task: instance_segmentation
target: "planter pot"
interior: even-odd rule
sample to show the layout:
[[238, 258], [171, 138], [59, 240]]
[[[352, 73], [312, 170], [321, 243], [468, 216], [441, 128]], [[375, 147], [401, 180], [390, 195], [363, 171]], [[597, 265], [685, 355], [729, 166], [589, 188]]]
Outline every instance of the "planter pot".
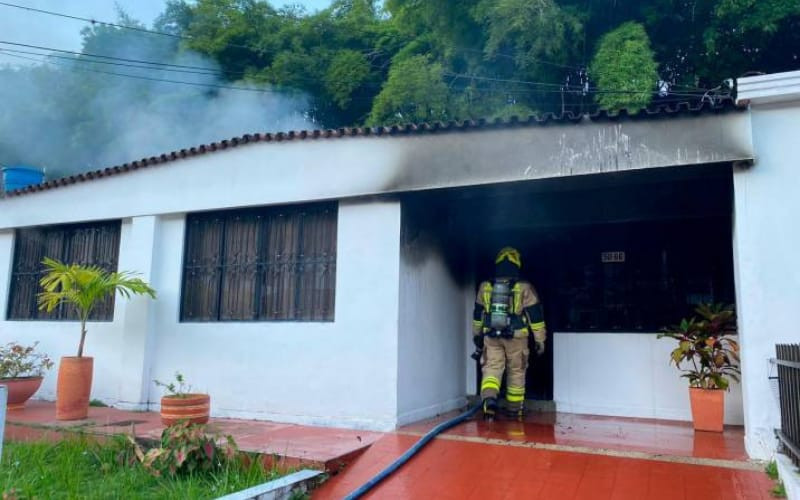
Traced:
[[93, 357], [61, 357], [58, 373], [57, 385], [56, 420], [77, 420], [86, 418], [88, 414], [89, 402], [93, 373]]
[[690, 398], [694, 428], [695, 430], [704, 431], [723, 432], [724, 403], [724, 390], [712, 389], [690, 388]]
[[38, 390], [42, 383], [44, 377], [31, 377], [4, 379], [0, 379], [0, 385], [5, 385], [8, 389], [7, 409], [10, 411], [15, 410], [22, 410], [27, 400]]
[[162, 424], [166, 426], [170, 426], [181, 420], [186, 420], [196, 424], [204, 424], [208, 422], [210, 410], [210, 397], [206, 394], [187, 394], [183, 397], [169, 396], [165, 396], [161, 398], [161, 410], [160, 412]]

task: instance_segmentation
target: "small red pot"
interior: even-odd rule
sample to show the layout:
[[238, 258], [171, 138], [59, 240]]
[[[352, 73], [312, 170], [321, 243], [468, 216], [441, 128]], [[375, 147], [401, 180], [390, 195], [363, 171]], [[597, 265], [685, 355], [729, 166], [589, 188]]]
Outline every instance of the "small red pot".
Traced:
[[166, 426], [172, 425], [181, 420], [187, 420], [192, 423], [199, 424], [204, 424], [208, 422], [210, 411], [210, 397], [206, 394], [187, 394], [181, 397], [175, 396], [165, 396], [161, 398], [161, 410], [160, 412], [162, 424]]
[[38, 390], [42, 383], [43, 377], [38, 377], [31, 377], [4, 379], [0, 379], [0, 385], [6, 385], [8, 390], [7, 398], [7, 407], [8, 411], [24, 409], [26, 401]]

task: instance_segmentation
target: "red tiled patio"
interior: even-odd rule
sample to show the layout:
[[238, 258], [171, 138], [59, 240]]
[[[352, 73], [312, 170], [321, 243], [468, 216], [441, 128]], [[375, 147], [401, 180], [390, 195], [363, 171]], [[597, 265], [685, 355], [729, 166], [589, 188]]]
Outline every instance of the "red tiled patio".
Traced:
[[[329, 471], [337, 470], [381, 436], [381, 433], [343, 429], [327, 428], [259, 421], [213, 418], [209, 425], [220, 434], [232, 434], [241, 450], [279, 457], [282, 465], [291, 467], [299, 465]], [[24, 410], [7, 412], [6, 439], [33, 439], [41, 437], [49, 432], [75, 430], [100, 435], [108, 435], [135, 432], [136, 437], [148, 439], [158, 439], [163, 429], [158, 413], [125, 411], [113, 408], [90, 407], [88, 419], [77, 421], [56, 421], [55, 416], [55, 404], [50, 402], [30, 401]]]
[[[772, 483], [762, 471], [764, 466], [747, 461], [743, 443], [743, 429], [729, 426], [723, 434], [694, 432], [688, 423], [652, 420], [541, 413], [530, 415], [524, 423], [509, 421], [486, 422], [474, 420], [446, 432], [432, 442], [398, 472], [376, 487], [367, 498], [502, 499], [652, 499], [689, 500], [768, 499]], [[409, 426], [380, 439], [341, 473], [326, 483], [314, 495], [315, 500], [342, 498], [374, 475], [414, 444], [418, 437], [442, 419]]]
[[[762, 471], [763, 465], [747, 461], [741, 427], [728, 427], [723, 434], [694, 432], [689, 424], [681, 422], [544, 413], [532, 413], [525, 422], [472, 420], [439, 436], [399, 471], [370, 492], [369, 498], [503, 499], [507, 498], [568, 499], [768, 499], [772, 483]], [[286, 466], [302, 465], [330, 471], [332, 478], [314, 493], [313, 499], [341, 499], [411, 447], [422, 434], [450, 415], [384, 433], [228, 419], [212, 419], [211, 426], [222, 433], [232, 434], [243, 450], [279, 456]], [[134, 431], [138, 437], [157, 438], [162, 429], [157, 413], [124, 411], [110, 408], [91, 408], [89, 420], [74, 422], [57, 422], [53, 403], [33, 401], [24, 411], [8, 412], [7, 439], [28, 439], [72, 429], [102, 435]]]

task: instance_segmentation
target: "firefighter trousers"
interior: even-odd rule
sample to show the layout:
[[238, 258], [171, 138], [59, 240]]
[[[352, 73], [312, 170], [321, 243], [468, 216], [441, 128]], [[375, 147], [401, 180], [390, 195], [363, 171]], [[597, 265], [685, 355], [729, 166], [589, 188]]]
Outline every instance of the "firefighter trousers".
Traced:
[[506, 403], [509, 410], [518, 410], [523, 408], [525, 393], [525, 379], [529, 356], [528, 337], [524, 337], [508, 339], [485, 337], [484, 346], [484, 357], [482, 362], [481, 400], [489, 398], [496, 398], [500, 389], [503, 374], [507, 367]]

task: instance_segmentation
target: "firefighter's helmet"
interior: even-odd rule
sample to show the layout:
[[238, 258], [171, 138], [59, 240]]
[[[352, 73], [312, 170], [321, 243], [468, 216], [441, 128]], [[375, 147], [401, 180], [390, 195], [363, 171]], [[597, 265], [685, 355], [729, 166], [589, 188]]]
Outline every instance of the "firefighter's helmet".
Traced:
[[495, 260], [495, 264], [499, 264], [506, 260], [517, 266], [519, 268], [521, 268], [521, 256], [518, 250], [512, 247], [505, 247], [499, 251]]

